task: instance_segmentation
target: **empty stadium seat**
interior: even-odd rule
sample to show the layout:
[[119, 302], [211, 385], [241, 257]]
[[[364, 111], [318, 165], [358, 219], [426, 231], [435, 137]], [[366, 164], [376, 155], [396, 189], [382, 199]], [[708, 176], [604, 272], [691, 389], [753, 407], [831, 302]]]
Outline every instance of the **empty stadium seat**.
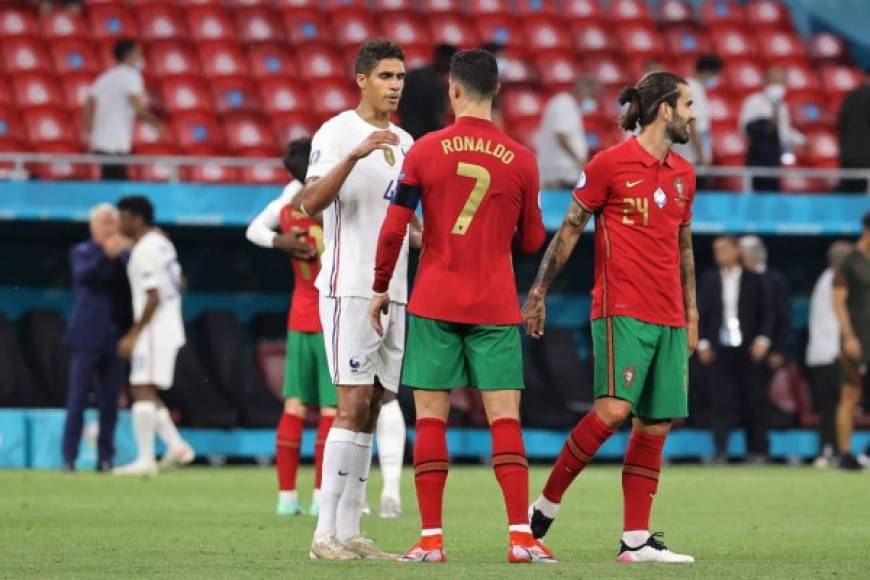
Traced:
[[645, 0], [610, 0], [609, 7], [609, 15], [611, 20], [619, 24], [630, 22], [651, 22], [651, 17], [648, 4]]
[[16, 7], [2, 7], [0, 10], [0, 38], [27, 37], [34, 37], [39, 36], [40, 30], [38, 21], [32, 11]]
[[260, 79], [274, 77], [281, 77], [285, 78], [296, 77], [299, 73], [298, 66], [296, 60], [284, 47], [277, 45], [260, 45], [249, 48], [248, 57], [250, 65], [250, 72], [253, 77]]
[[77, 133], [64, 109], [47, 109], [30, 109], [23, 111], [22, 116], [29, 141], [38, 148], [51, 144], [57, 144], [72, 145], [78, 143]]
[[465, 4], [468, 12], [474, 15], [493, 15], [498, 14], [503, 15], [511, 13], [512, 8], [510, 0], [466, 0]]
[[222, 40], [234, 42], [235, 32], [232, 21], [227, 11], [221, 5], [207, 5], [205, 6], [189, 6], [186, 11], [187, 27], [190, 32], [190, 38], [196, 42]]
[[385, 16], [390, 13], [409, 13], [417, 10], [416, 2], [413, 0], [374, 0], [372, 4], [375, 10], [379, 14], [379, 18]]
[[744, 58], [754, 57], [758, 53], [756, 42], [751, 33], [742, 28], [728, 27], [715, 27], [711, 31], [711, 38], [714, 49], [719, 56], [723, 59]]
[[240, 112], [258, 112], [262, 109], [256, 87], [247, 79], [236, 78], [213, 79], [209, 83], [213, 96], [214, 110], [220, 114]]
[[[100, 171], [98, 166], [91, 164], [74, 164], [67, 161], [53, 161], [45, 163], [34, 163], [29, 165], [29, 169], [38, 179], [57, 181], [61, 180], [84, 181], [95, 181], [100, 179]], [[83, 152], [80, 146], [67, 143], [49, 143], [47, 144], [39, 145], [37, 149], [39, 153], [54, 154], [79, 154]]]
[[690, 24], [694, 22], [694, 14], [692, 6], [687, 0], [661, 0], [657, 6], [657, 21], [670, 25], [677, 24]]
[[298, 83], [290, 79], [280, 78], [273, 78], [261, 81], [258, 86], [264, 111], [271, 115], [278, 114], [306, 112], [309, 108], [310, 95]]
[[406, 50], [412, 46], [417, 46], [424, 47], [431, 54], [431, 41], [429, 37], [429, 31], [417, 13], [396, 13], [382, 15], [377, 18], [381, 24], [382, 28], [386, 33]]
[[253, 165], [239, 168], [239, 179], [241, 183], [258, 185], [277, 184], [286, 184], [288, 180], [288, 174], [284, 168], [266, 165]]
[[848, 59], [848, 53], [845, 42], [842, 38], [830, 33], [819, 33], [812, 36], [809, 43], [809, 53], [812, 59], [818, 63], [823, 63], [838, 64]]
[[800, 131], [807, 131], [815, 129], [830, 129], [834, 127], [836, 115], [836, 110], [832, 109], [827, 99], [820, 93], [806, 95], [787, 95], [792, 124]]
[[173, 127], [178, 139], [178, 145], [184, 151], [191, 154], [207, 154], [221, 150], [224, 142], [224, 136], [215, 118], [212, 114], [201, 112], [186, 112], [173, 115], [172, 120]]
[[858, 71], [852, 67], [840, 65], [825, 65], [820, 68], [820, 72], [824, 89], [832, 96], [840, 95], [840, 96], [852, 91], [863, 83], [863, 75]]
[[510, 137], [516, 140], [534, 151], [537, 145], [537, 136], [541, 119], [536, 117], [512, 122], [506, 126], [505, 131]]
[[358, 99], [358, 93], [351, 88], [348, 82], [344, 81], [327, 80], [314, 83], [310, 86], [310, 93], [313, 97], [312, 102], [312, 112], [323, 121], [343, 111], [354, 107]]
[[15, 100], [12, 92], [5, 77], [0, 73], [0, 106], [10, 106], [15, 104]]
[[502, 104], [502, 113], [506, 121], [510, 122], [514, 122], [526, 119], [537, 119], [541, 116], [545, 104], [545, 100], [542, 94], [538, 91], [528, 88], [523, 88], [519, 89], [515, 89], [505, 94]]
[[297, 45], [305, 43], [318, 42], [326, 44], [331, 43], [333, 35], [332, 29], [326, 17], [322, 12], [315, 10], [309, 10], [305, 11], [296, 11], [284, 13], [283, 22], [290, 42]]
[[447, 14], [456, 14], [460, 12], [462, 8], [462, 0], [419, 0], [419, 8], [422, 13], [430, 15]]
[[804, 61], [796, 61], [782, 64], [786, 74], [786, 85], [788, 90], [788, 94], [794, 95], [805, 94], [817, 94], [821, 89], [821, 85], [818, 73]]
[[624, 54], [638, 57], [651, 58], [658, 58], [664, 51], [664, 43], [657, 29], [651, 26], [640, 23], [629, 23], [618, 26], [617, 34], [619, 44]]
[[301, 73], [307, 82], [325, 79], [347, 78], [350, 72], [340, 56], [334, 49], [316, 45], [314, 46], [302, 46], [296, 52], [296, 56], [302, 68]]
[[716, 129], [715, 126], [712, 132], [713, 140], [713, 152], [715, 163], [720, 165], [733, 166], [741, 166], [745, 164], [745, 160], [747, 147], [745, 134], [736, 129]]
[[451, 44], [461, 49], [466, 49], [473, 48], [479, 45], [479, 41], [476, 32], [467, 18], [444, 14], [446, 15], [434, 15], [428, 19], [430, 24], [432, 41], [436, 44], [444, 43]]
[[573, 23], [571, 29], [575, 49], [578, 55], [585, 57], [597, 53], [609, 53], [614, 52], [617, 48], [614, 36], [606, 23], [594, 20], [581, 20]]
[[224, 128], [227, 146], [231, 153], [261, 156], [270, 156], [278, 154], [273, 138], [267, 126], [260, 117], [247, 114], [234, 114], [228, 116], [224, 122]]
[[275, 6], [280, 10], [285, 12], [299, 10], [305, 10], [320, 9], [320, 0], [275, 0]]
[[248, 64], [243, 54], [236, 44], [232, 44], [218, 41], [200, 44], [198, 48], [199, 59], [202, 64], [202, 72], [205, 76], [213, 79], [224, 78], [248, 78]]
[[235, 17], [237, 25], [238, 41], [244, 44], [279, 42], [284, 42], [284, 33], [279, 24], [280, 20], [274, 12], [263, 7], [239, 8]]
[[54, 10], [41, 16], [41, 28], [42, 36], [48, 40], [54, 40], [64, 38], [86, 38], [90, 36], [90, 32], [86, 21], [81, 13], [74, 13], [64, 10]]
[[380, 30], [378, 24], [367, 12], [359, 11], [340, 11], [332, 15], [333, 42], [338, 46], [344, 48], [350, 47], [356, 49], [367, 40], [380, 36]]
[[81, 74], [75, 74], [65, 75], [61, 81], [65, 105], [69, 110], [77, 110], [83, 108], [90, 93], [90, 89], [94, 80], [94, 75], [85, 73]]
[[784, 3], [773, 0], [756, 0], [746, 4], [746, 14], [747, 22], [755, 29], [767, 27], [787, 30], [791, 28], [788, 10]]
[[724, 90], [717, 90], [713, 91], [708, 91], [707, 96], [709, 105], [711, 125], [716, 128], [733, 130], [737, 128], [738, 120], [742, 104], [739, 98]]
[[20, 123], [19, 115], [17, 110], [9, 107], [0, 106], [0, 146], [6, 151], [23, 149], [26, 141], [26, 134]]
[[635, 82], [630, 80], [622, 61], [613, 57], [605, 56], [600, 56], [586, 61], [583, 67], [586, 73], [596, 78], [604, 86], [612, 85], [620, 86]]
[[801, 154], [805, 163], [811, 166], [821, 168], [835, 168], [839, 167], [839, 142], [836, 133], [832, 131], [818, 130], [813, 130], [806, 134], [807, 141], [806, 152]]
[[477, 32], [482, 42], [489, 42], [513, 49], [525, 47], [526, 40], [521, 27], [517, 19], [513, 15], [501, 14], [490, 14], [488, 15], [478, 16], [475, 20]]
[[769, 31], [765, 30], [760, 30], [756, 35], [761, 56], [769, 62], [779, 62], [806, 58], [806, 53], [802, 41], [795, 33], [778, 30]]
[[138, 38], [138, 27], [130, 9], [120, 4], [101, 4], [89, 7], [87, 11], [90, 20], [92, 37], [98, 39]]
[[683, 58], [696, 58], [702, 54], [711, 52], [712, 46], [708, 35], [705, 31], [693, 27], [680, 26], [668, 28], [665, 33], [665, 40], [669, 54]]
[[725, 74], [730, 83], [731, 88], [737, 93], [744, 96], [749, 93], [756, 91], [762, 88], [765, 83], [766, 70], [755, 60], [741, 59], [727, 62], [725, 68]]
[[568, 28], [561, 22], [553, 17], [543, 16], [525, 18], [523, 24], [528, 50], [535, 51], [562, 50], [567, 51], [572, 48], [572, 41]]
[[207, 164], [191, 166], [186, 173], [186, 179], [197, 183], [222, 184], [237, 183], [239, 180], [239, 170], [235, 167], [229, 167], [212, 162], [206, 163]]
[[212, 111], [212, 99], [207, 86], [199, 77], [178, 77], [165, 80], [161, 83], [161, 92], [163, 105], [168, 112], [208, 111]]
[[527, 83], [533, 82], [537, 77], [537, 71], [531, 65], [524, 55], [507, 51], [503, 59], [503, 64], [499, 72], [499, 78], [502, 85], [512, 84]]
[[174, 147], [176, 143], [176, 138], [172, 127], [168, 125], [161, 126], [161, 130], [158, 131], [148, 123], [140, 122], [136, 122], [134, 126], [133, 143], [133, 148], [136, 153], [147, 154], [163, 154], [158, 152]]
[[40, 39], [25, 37], [20, 37], [2, 40], [2, 62], [4, 63], [6, 72], [10, 75], [25, 72], [53, 72], [52, 63], [43, 43]]
[[581, 70], [574, 56], [570, 52], [552, 51], [539, 53], [535, 62], [538, 70], [541, 83], [550, 91], [569, 89], [581, 76]]
[[408, 71], [424, 67], [431, 63], [433, 56], [433, 52], [430, 45], [407, 45], [402, 47], [405, 54], [405, 66]]
[[308, 114], [291, 113], [282, 115], [275, 115], [271, 117], [270, 125], [278, 145], [282, 148], [286, 147], [291, 141], [303, 137], [308, 137], [312, 136], [317, 128], [315, 120]]
[[92, 42], [85, 39], [73, 38], [55, 40], [49, 44], [53, 59], [55, 71], [62, 75], [73, 73], [99, 73], [102, 69], [102, 64]]
[[584, 122], [584, 130], [589, 150], [593, 154], [599, 151], [620, 143], [625, 137], [623, 131], [614, 123], [612, 119], [604, 120], [594, 119], [590, 118]]
[[707, 0], [701, 3], [701, 11], [700, 9], [701, 20], [705, 26], [712, 29], [721, 25], [734, 25], [742, 27], [746, 24], [746, 16], [743, 4], [735, 0]]
[[341, 10], [350, 10], [365, 11], [368, 9], [367, 0], [322, 0], [323, 6], [326, 12], [332, 13]]
[[562, 5], [562, 12], [564, 16], [573, 21], [587, 21], [591, 20], [600, 21], [604, 19], [604, 13], [598, 0], [563, 0]]
[[17, 104], [21, 107], [30, 110], [41, 107], [60, 108], [65, 107], [65, 99], [53, 75], [42, 73], [25, 73], [13, 76], [12, 85]]
[[145, 42], [161, 40], [181, 40], [189, 37], [181, 12], [174, 5], [162, 4], [147, 4], [138, 8], [137, 12], [139, 23], [140, 39]]
[[145, 52], [148, 72], [160, 78], [184, 75], [200, 75], [202, 68], [196, 54], [188, 44], [175, 41], [164, 41], [149, 44]]
[[559, 16], [561, 7], [557, 0], [514, 0], [514, 9], [519, 16], [522, 17], [538, 15]]

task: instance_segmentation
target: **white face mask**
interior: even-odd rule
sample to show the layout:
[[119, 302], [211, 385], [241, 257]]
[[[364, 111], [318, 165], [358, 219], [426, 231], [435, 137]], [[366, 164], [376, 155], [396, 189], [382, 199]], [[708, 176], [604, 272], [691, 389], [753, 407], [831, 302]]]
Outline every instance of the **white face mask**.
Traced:
[[719, 85], [719, 80], [718, 76], [711, 76], [704, 80], [704, 85], [706, 89], [713, 89]]
[[140, 72], [144, 70], [145, 66], [144, 60], [143, 59], [139, 59], [133, 65], [136, 70], [140, 71]]
[[499, 57], [496, 59], [497, 65], [497, 69], [500, 75], [504, 74], [506, 71], [509, 63], [507, 59], [503, 57]]
[[765, 92], [769, 99], [775, 102], [780, 102], [784, 98], [786, 91], [785, 85], [781, 84], [775, 84], [771, 85], [766, 85]]

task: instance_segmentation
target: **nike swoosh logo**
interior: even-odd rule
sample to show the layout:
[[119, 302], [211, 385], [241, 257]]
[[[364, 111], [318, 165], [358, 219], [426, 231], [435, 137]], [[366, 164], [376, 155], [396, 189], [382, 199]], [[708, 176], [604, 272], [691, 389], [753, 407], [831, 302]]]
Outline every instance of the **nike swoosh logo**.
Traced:
[[368, 478], [360, 478], [362, 477], [358, 478], [359, 482], [365, 483], [366, 482]]
[[343, 472], [339, 470], [338, 473], [338, 475], [343, 477], [348, 475], [350, 473], [348, 472]]
[[632, 182], [633, 181], [626, 181], [626, 187], [631, 188], [632, 188], [638, 185], [644, 181], [643, 179]]

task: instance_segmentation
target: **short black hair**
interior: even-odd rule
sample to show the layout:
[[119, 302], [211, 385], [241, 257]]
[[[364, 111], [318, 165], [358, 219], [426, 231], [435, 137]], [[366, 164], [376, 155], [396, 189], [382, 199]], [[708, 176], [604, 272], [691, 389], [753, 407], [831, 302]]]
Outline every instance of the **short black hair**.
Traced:
[[116, 62], [123, 62], [136, 47], [138, 43], [135, 39], [127, 38], [122, 38], [115, 42], [113, 49], [113, 54]]
[[146, 225], [151, 226], [154, 222], [154, 207], [146, 196], [128, 196], [121, 199], [116, 204], [119, 211], [126, 211], [142, 218]]
[[703, 54], [697, 59], [695, 69], [697, 73], [706, 72], [717, 73], [721, 71], [723, 67], [723, 62], [716, 54]]
[[451, 58], [450, 75], [452, 80], [459, 83], [474, 95], [482, 99], [492, 98], [498, 89], [498, 67], [494, 55], [488, 51], [481, 49], [459, 51]]
[[286, 149], [282, 159], [284, 166], [295, 179], [303, 183], [305, 182], [311, 149], [311, 139], [308, 137], [301, 137], [289, 143]]
[[398, 45], [393, 42], [383, 38], [378, 38], [364, 43], [360, 48], [357, 54], [354, 69], [355, 74], [361, 74], [367, 76], [373, 71], [381, 60], [388, 59], [396, 59], [404, 62], [405, 58], [404, 52]]

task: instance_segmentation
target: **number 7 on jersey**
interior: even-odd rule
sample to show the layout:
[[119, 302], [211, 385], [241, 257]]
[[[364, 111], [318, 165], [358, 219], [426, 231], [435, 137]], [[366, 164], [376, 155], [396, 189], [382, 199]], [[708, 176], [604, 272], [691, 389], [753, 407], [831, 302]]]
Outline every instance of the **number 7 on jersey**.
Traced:
[[491, 175], [487, 169], [479, 165], [459, 162], [457, 168], [457, 175], [464, 177], [475, 178], [475, 184], [466, 202], [451, 231], [452, 234], [461, 235], [465, 235], [489, 188], [491, 181]]

